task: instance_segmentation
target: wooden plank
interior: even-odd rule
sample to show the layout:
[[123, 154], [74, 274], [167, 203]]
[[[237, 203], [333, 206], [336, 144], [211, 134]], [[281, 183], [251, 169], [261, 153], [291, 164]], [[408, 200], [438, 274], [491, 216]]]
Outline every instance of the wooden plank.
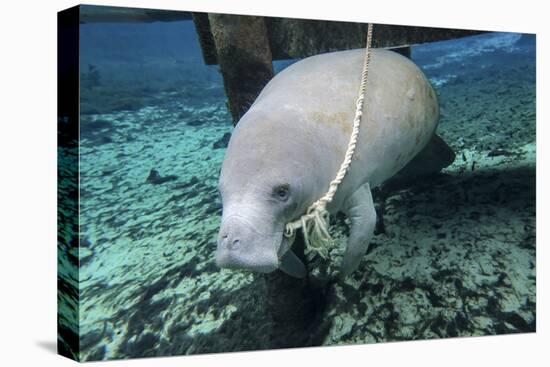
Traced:
[[[265, 18], [274, 60], [283, 59], [301, 58], [325, 52], [365, 47], [367, 28], [367, 24], [347, 22], [326, 21], [280, 18]], [[378, 24], [374, 24], [373, 39], [373, 47], [396, 47], [457, 38], [478, 34], [483, 32], [475, 31], [450, 29]]]
[[[264, 17], [268, 38], [273, 60], [280, 60], [298, 58], [302, 58], [320, 53], [348, 49], [361, 48], [365, 46], [367, 24], [362, 23], [283, 18], [271, 17]], [[375, 24], [373, 42], [373, 47], [395, 47], [408, 46], [422, 43], [452, 39], [484, 33], [483, 31], [460, 30], [454, 29]], [[202, 49], [205, 63], [209, 65], [217, 64], [216, 53], [211, 44], [206, 43]], [[196, 29], [200, 39], [207, 39], [212, 36], [210, 29], [194, 17]], [[233, 17], [246, 18], [250, 16], [233, 15]]]

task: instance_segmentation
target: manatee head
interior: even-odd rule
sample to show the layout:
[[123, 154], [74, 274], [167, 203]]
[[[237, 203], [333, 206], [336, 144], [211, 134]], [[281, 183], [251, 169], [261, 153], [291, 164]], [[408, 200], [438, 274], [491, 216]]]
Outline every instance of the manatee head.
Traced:
[[232, 136], [223, 163], [219, 181], [219, 189], [223, 206], [223, 211], [216, 254], [216, 264], [222, 268], [243, 269], [265, 273], [277, 270], [282, 255], [288, 250], [288, 242], [284, 235], [284, 225], [304, 212], [310, 196], [315, 194], [311, 189], [315, 178], [307, 173], [311, 168], [310, 158], [304, 157], [308, 153], [302, 146], [300, 157], [291, 153], [295, 148], [292, 142], [279, 135], [285, 132], [270, 129], [270, 135], [264, 135], [255, 130], [261, 127], [259, 122], [254, 128], [245, 129], [246, 125], [241, 121]]
[[299, 191], [301, 186], [298, 180], [268, 172], [254, 177], [246, 175], [251, 181], [239, 180], [235, 177], [236, 172], [226, 173], [222, 171], [219, 188], [223, 204], [223, 212], [216, 254], [216, 261], [218, 266], [227, 268], [246, 269], [265, 273], [273, 271], [278, 268], [280, 255], [288, 248], [282, 245], [285, 224], [294, 216], [299, 203]]

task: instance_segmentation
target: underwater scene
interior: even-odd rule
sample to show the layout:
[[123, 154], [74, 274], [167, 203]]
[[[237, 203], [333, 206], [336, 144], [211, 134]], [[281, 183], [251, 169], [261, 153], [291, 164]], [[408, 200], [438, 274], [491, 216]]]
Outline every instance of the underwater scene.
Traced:
[[[356, 271], [343, 280], [335, 278], [349, 233], [349, 221], [342, 215], [332, 216], [330, 230], [333, 241], [327, 260], [306, 250], [311, 294], [302, 295], [313, 300], [306, 320], [291, 304], [275, 309], [282, 298], [270, 282], [270, 275], [218, 268], [214, 258], [223, 205], [217, 188], [220, 171], [233, 126], [218, 66], [205, 66], [193, 21], [178, 21], [130, 24], [100, 23], [80, 24], [80, 167], [79, 330], [81, 360], [95, 360], [271, 349], [285, 347], [320, 346], [534, 332], [536, 323], [535, 170], [536, 146], [535, 35], [508, 33], [487, 33], [453, 40], [414, 45], [411, 58], [424, 72], [437, 92], [441, 112], [437, 133], [456, 153], [455, 161], [438, 175], [372, 191], [378, 219], [374, 236]], [[276, 73], [299, 60], [274, 61]]]

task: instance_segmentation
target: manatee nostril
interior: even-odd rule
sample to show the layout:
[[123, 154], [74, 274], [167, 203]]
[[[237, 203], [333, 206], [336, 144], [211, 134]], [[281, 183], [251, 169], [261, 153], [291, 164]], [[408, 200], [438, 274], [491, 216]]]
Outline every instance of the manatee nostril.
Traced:
[[227, 235], [223, 235], [218, 245], [222, 248], [229, 250], [233, 250], [240, 246], [240, 239], [236, 238], [234, 239]]
[[218, 248], [223, 248], [221, 249], [228, 248], [229, 248], [229, 242], [228, 237], [227, 235], [222, 235], [218, 241]]
[[237, 248], [240, 244], [240, 240], [239, 239], [235, 239], [228, 244], [228, 249], [233, 249]]

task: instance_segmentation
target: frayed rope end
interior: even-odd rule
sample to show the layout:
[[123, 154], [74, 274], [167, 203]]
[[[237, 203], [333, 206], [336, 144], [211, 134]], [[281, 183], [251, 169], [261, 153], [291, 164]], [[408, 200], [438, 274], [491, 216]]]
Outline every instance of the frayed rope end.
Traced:
[[328, 251], [329, 245], [332, 239], [328, 231], [330, 217], [329, 212], [325, 209], [320, 210], [313, 210], [309, 213], [303, 216], [298, 221], [288, 224], [285, 230], [285, 236], [291, 239], [291, 243], [293, 242], [297, 228], [302, 228], [305, 246], [307, 250], [313, 251], [317, 252], [324, 260], [328, 257]]

